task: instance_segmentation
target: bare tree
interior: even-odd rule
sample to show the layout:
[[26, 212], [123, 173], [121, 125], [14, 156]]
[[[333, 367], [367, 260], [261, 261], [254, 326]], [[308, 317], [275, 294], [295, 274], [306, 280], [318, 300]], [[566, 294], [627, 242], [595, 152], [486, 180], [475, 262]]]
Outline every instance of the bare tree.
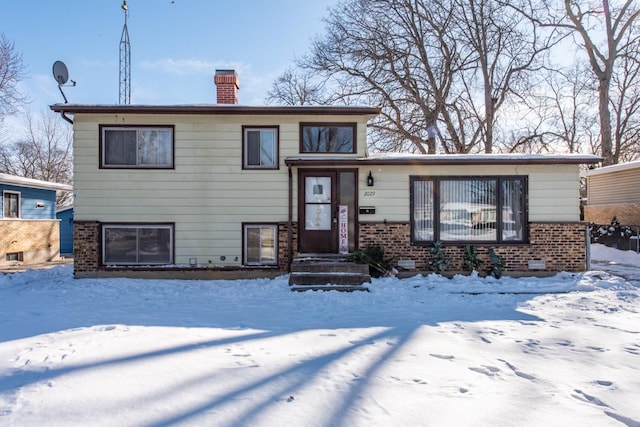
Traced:
[[[558, 24], [575, 32], [588, 58], [591, 69], [597, 81], [598, 107], [600, 123], [601, 153], [604, 165], [616, 164], [620, 158], [621, 140], [614, 143], [611, 112], [612, 83], [626, 85], [620, 73], [617, 82], [613, 82], [618, 62], [624, 61], [625, 72], [637, 73], [637, 69], [640, 65], [640, 9], [636, 0], [612, 1], [607, 0], [584, 2], [565, 0], [565, 11], [567, 19]], [[614, 107], [618, 114], [627, 108], [623, 89], [618, 95], [622, 95]], [[619, 117], [618, 122], [622, 122]]]
[[510, 151], [524, 152], [525, 147], [530, 152], [555, 152], [559, 151], [573, 153], [592, 152], [593, 146], [598, 140], [593, 130], [598, 128], [597, 110], [592, 109], [597, 100], [589, 83], [589, 70], [578, 63], [574, 67], [563, 70], [547, 70], [543, 75], [545, 79], [539, 80], [539, 89], [522, 102], [527, 104], [526, 111], [526, 119], [519, 121], [524, 124], [517, 134], [516, 140], [511, 146]]
[[614, 163], [633, 161], [640, 158], [640, 67], [638, 61], [640, 57], [634, 58], [627, 56], [619, 57], [619, 63], [612, 76], [610, 98], [612, 130], [612, 140], [613, 146], [612, 151]]
[[[321, 87], [320, 100], [314, 98], [313, 103], [341, 102], [347, 104], [357, 103], [380, 106], [382, 113], [372, 122], [371, 149], [383, 151], [404, 151], [426, 153], [465, 153], [477, 151], [492, 152], [498, 108], [524, 96], [532, 84], [528, 75], [542, 67], [545, 53], [551, 48], [555, 32], [547, 29], [545, 35], [513, 9], [506, 8], [494, 0], [446, 0], [435, 2], [424, 0], [348, 0], [331, 9], [328, 19], [326, 33], [314, 42], [310, 54], [296, 62], [301, 74], [288, 71], [273, 84], [270, 101], [288, 104], [311, 100], [306, 95]], [[309, 86], [309, 81], [322, 82], [321, 86]]]
[[[0, 146], [0, 172], [6, 173], [18, 176], [66, 184], [72, 184], [72, 132], [70, 127], [65, 123], [61, 121], [59, 116], [48, 109], [36, 116], [30, 113], [25, 114], [24, 132], [17, 139]], [[72, 195], [68, 193], [59, 193], [57, 203], [58, 207], [63, 205], [71, 200]]]
[[289, 67], [282, 75], [276, 78], [267, 94], [266, 101], [267, 104], [277, 104], [293, 106], [298, 105], [319, 105], [331, 103], [324, 89], [325, 81], [317, 81], [319, 80], [305, 69]]
[[[548, 52], [562, 39], [556, 29], [548, 30], [537, 26], [523, 15], [510, 7], [517, 6], [533, 16], [542, 12], [526, 2], [514, 0], [505, 1], [487, 0], [453, 0], [452, 4], [455, 15], [455, 33], [461, 47], [473, 60], [471, 67], [460, 74], [463, 92], [459, 98], [463, 103], [451, 105], [452, 109], [459, 110], [461, 105], [465, 107], [466, 116], [464, 121], [458, 121], [458, 126], [464, 129], [466, 134], [475, 139], [470, 145], [484, 145], [485, 153], [492, 153], [494, 144], [494, 129], [498, 124], [498, 110], [504, 105], [513, 106], [514, 103], [523, 103], [538, 83], [531, 78], [549, 66], [546, 60]], [[507, 127], [510, 113], [503, 117], [503, 127]]]
[[26, 75], [25, 68], [21, 54], [16, 51], [14, 43], [10, 41], [3, 33], [0, 33], [0, 122], [7, 115], [15, 113], [20, 106], [28, 101], [28, 97], [20, 92], [18, 88], [18, 84]]
[[[327, 21], [327, 34], [313, 44], [311, 55], [301, 62], [302, 66], [332, 79], [334, 86], [340, 88], [335, 97], [356, 99], [365, 104], [382, 106], [381, 115], [371, 124], [377, 135], [372, 141], [376, 149], [436, 153], [436, 141], [431, 132], [445, 108], [453, 82], [450, 70], [460, 68], [465, 60], [457, 55], [456, 39], [448, 31], [452, 20], [451, 11], [435, 5], [428, 5], [421, 1], [403, 0], [353, 0], [344, 3], [332, 10]], [[457, 132], [449, 135], [442, 132], [438, 137], [450, 140], [459, 145]]]

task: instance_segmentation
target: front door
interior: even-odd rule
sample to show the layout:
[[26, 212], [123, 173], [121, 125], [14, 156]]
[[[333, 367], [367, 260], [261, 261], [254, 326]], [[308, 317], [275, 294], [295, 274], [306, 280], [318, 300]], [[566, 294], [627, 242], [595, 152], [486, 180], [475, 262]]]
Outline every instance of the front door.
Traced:
[[[357, 170], [310, 170], [299, 170], [299, 189], [298, 210], [299, 226], [298, 253], [336, 253], [345, 249], [350, 252], [355, 249], [356, 236], [357, 200]], [[342, 216], [339, 208], [342, 207]]]
[[337, 222], [336, 171], [313, 171], [301, 171], [299, 183], [301, 188], [299, 208], [300, 227], [299, 236], [299, 252], [306, 253], [336, 253], [338, 241], [337, 236]]

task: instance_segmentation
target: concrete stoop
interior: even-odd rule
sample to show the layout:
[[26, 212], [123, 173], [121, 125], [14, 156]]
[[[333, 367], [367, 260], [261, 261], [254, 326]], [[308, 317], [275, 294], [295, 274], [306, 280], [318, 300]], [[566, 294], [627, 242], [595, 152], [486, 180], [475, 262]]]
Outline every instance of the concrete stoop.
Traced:
[[369, 274], [369, 266], [365, 264], [360, 264], [347, 261], [344, 256], [310, 255], [300, 255], [292, 261], [289, 283], [292, 291], [321, 290], [352, 291], [369, 291], [365, 284], [371, 282], [371, 278]]

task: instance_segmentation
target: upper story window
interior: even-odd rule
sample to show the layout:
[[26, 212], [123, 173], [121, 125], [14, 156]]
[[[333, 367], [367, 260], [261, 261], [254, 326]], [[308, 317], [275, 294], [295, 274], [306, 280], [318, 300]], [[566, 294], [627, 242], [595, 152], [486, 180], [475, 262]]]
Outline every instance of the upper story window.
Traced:
[[3, 194], [2, 207], [3, 205], [3, 218], [20, 218], [20, 193], [18, 192], [4, 191]]
[[526, 177], [420, 177], [412, 176], [410, 180], [411, 190], [410, 194], [412, 237], [414, 243], [437, 241], [474, 242], [524, 242], [527, 238]]
[[174, 126], [100, 126], [101, 137], [100, 142], [101, 168], [174, 168]]
[[279, 166], [279, 144], [278, 140], [279, 136], [278, 127], [261, 127], [243, 126], [243, 168], [248, 169], [277, 169]]
[[300, 123], [300, 153], [356, 153], [356, 123]]

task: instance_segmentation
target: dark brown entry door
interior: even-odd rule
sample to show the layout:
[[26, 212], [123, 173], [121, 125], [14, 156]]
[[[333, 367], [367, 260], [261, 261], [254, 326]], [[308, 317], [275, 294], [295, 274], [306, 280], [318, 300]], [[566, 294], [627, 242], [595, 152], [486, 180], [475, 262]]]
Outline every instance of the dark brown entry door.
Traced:
[[338, 253], [338, 224], [337, 171], [329, 171], [307, 170], [299, 173], [299, 209], [298, 213], [299, 223], [299, 244], [298, 251], [302, 253]]

